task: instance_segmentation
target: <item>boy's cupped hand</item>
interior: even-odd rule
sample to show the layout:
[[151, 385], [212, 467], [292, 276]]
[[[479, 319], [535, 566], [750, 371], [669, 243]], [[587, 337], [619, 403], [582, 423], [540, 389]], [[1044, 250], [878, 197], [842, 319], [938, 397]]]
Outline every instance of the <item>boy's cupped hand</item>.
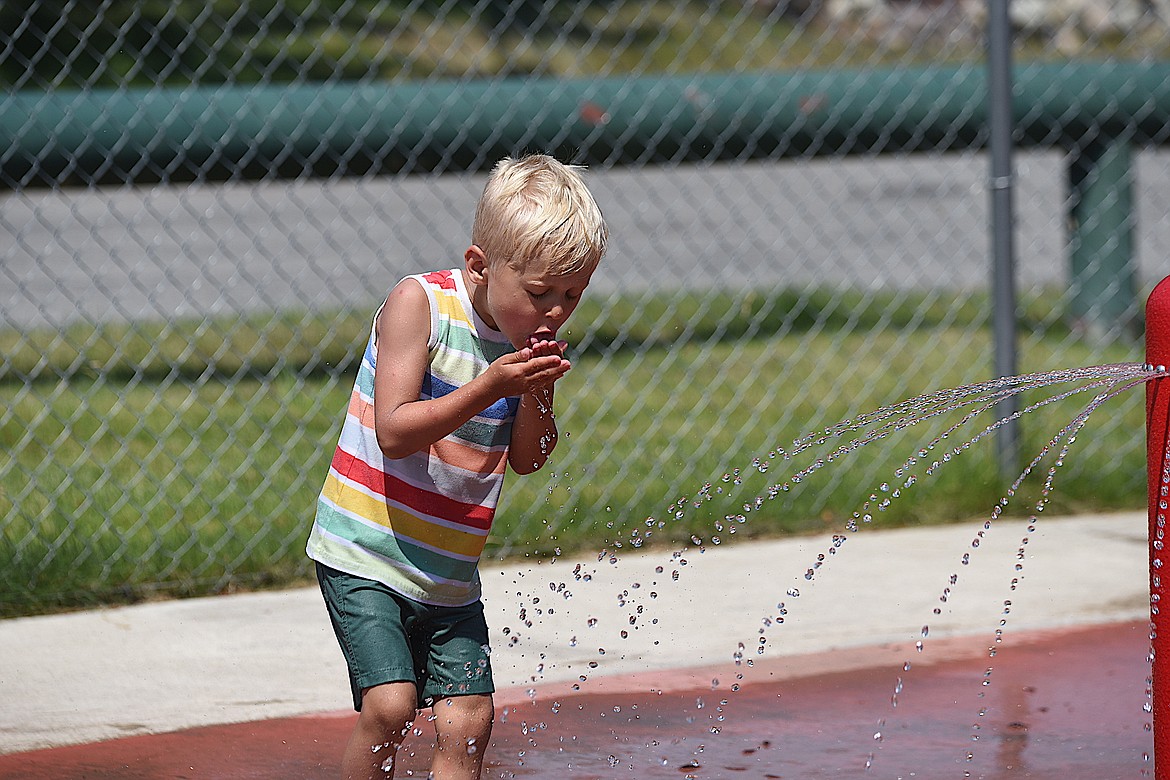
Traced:
[[498, 376], [505, 390], [503, 395], [518, 395], [532, 392], [550, 386], [571, 369], [571, 362], [563, 357], [567, 342], [531, 337], [528, 342], [527, 346], [498, 358], [490, 367]]
[[555, 355], [562, 358], [568, 346], [567, 342], [538, 336], [530, 336], [527, 343], [527, 348], [532, 350], [533, 356]]

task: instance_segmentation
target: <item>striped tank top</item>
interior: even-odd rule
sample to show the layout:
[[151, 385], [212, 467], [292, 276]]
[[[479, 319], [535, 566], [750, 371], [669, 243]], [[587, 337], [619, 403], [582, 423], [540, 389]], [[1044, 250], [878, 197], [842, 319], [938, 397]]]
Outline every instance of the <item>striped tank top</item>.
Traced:
[[[464, 606], [480, 599], [479, 559], [490, 531], [505, 472], [512, 424], [519, 401], [516, 397], [501, 399], [431, 447], [396, 461], [383, 456], [374, 429], [374, 378], [377, 365], [376, 316], [318, 507], [306, 551], [310, 558], [335, 569], [382, 583], [412, 600], [443, 606]], [[420, 401], [441, 397], [481, 374], [494, 359], [514, 350], [504, 335], [485, 324], [474, 311], [460, 271], [454, 270], [410, 276], [421, 284], [430, 302], [429, 366], [422, 385]]]

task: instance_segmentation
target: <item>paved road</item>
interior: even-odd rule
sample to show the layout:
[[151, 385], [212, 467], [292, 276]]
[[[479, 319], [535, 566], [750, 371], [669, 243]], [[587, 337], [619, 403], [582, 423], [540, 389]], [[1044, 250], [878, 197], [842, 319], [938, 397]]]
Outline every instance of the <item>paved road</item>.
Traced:
[[[21, 327], [57, 326], [81, 316], [91, 321], [139, 319], [288, 308], [327, 308], [349, 303], [367, 305], [405, 273], [456, 262], [465, 246], [481, 176], [356, 181], [255, 183], [0, 195], [0, 322]], [[928, 286], [938, 288], [984, 287], [988, 278], [987, 161], [983, 155], [950, 155], [939, 158], [920, 156], [590, 172], [591, 182], [612, 226], [613, 248], [595, 283], [597, 291], [839, 283], [872, 287]], [[1065, 279], [1063, 159], [1056, 153], [1032, 152], [1017, 157], [1018, 249], [1021, 286]], [[1170, 249], [1170, 151], [1138, 153], [1138, 254], [1144, 280], [1164, 272]]]

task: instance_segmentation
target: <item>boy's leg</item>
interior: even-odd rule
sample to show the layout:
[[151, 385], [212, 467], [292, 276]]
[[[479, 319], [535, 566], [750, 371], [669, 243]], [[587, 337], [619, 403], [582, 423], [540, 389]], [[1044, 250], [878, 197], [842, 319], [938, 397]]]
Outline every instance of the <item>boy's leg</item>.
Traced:
[[340, 572], [318, 563], [317, 573], [328, 612], [348, 667], [355, 708], [360, 713], [342, 758], [342, 780], [360, 780], [393, 778], [393, 760], [410, 724], [414, 721], [419, 705], [417, 682], [418, 671], [425, 663], [425, 648], [420, 649], [420, 657], [416, 659], [407, 636], [418, 607], [380, 583]]
[[362, 691], [362, 708], [343, 755], [342, 780], [357, 780], [386, 779], [394, 777], [394, 763], [398, 749], [415, 718], [417, 697], [415, 684], [407, 682], [398, 682], [378, 685]]
[[494, 722], [494, 707], [491, 694], [453, 696], [437, 700], [433, 706], [437, 736], [436, 747], [432, 763], [432, 777], [436, 780], [478, 780], [481, 776], [483, 761]]
[[479, 778], [492, 729], [494, 714], [492, 695], [494, 691], [487, 629], [482, 603], [476, 602], [465, 607], [437, 609], [433, 617], [426, 672], [423, 677], [422, 700], [432, 702], [437, 741], [432, 766], [434, 780], [475, 780]]

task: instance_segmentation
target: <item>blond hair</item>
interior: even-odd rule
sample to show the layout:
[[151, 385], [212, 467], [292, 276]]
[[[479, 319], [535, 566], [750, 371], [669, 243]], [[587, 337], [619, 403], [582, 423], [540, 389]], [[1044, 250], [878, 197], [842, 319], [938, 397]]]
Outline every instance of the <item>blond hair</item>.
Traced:
[[520, 159], [504, 158], [495, 166], [478, 203], [472, 233], [472, 243], [480, 247], [490, 264], [503, 260], [520, 272], [543, 263], [543, 272], [559, 275], [594, 269], [606, 251], [608, 231], [601, 212], [580, 175], [581, 166], [566, 165], [547, 155], [531, 155]]

